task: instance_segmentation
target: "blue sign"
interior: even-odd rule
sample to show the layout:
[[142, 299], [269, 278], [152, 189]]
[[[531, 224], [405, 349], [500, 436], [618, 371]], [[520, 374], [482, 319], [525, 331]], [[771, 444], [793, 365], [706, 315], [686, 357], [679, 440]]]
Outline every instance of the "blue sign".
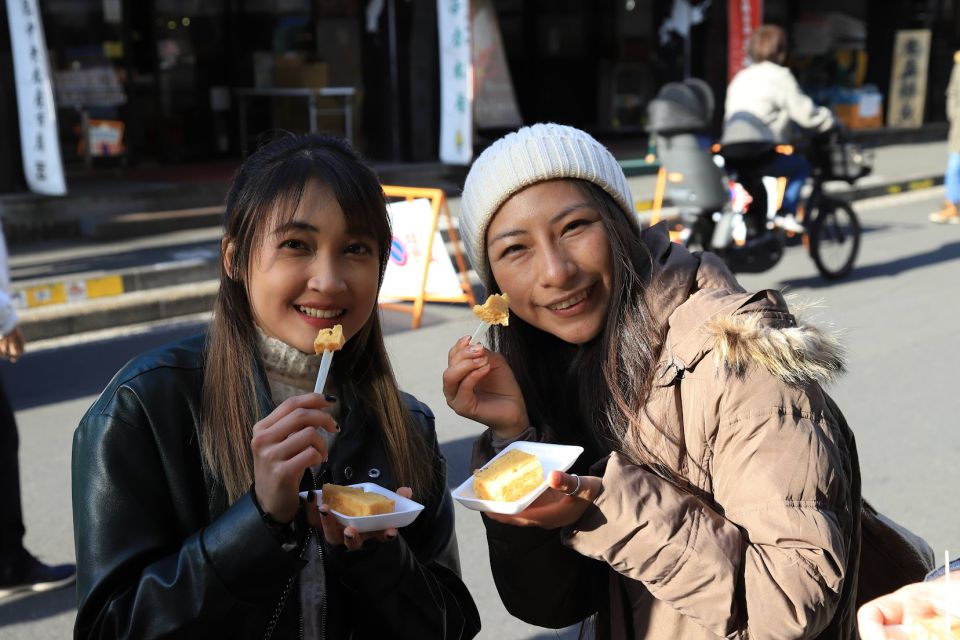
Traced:
[[406, 248], [404, 244], [401, 240], [394, 236], [392, 240], [390, 252], [390, 261], [400, 266], [404, 266], [407, 262], [408, 256]]

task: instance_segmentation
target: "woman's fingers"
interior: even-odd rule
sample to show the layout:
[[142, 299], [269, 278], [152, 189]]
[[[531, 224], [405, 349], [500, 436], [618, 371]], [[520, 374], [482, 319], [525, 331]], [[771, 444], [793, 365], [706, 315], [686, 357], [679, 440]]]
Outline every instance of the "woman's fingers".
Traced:
[[[484, 373], [489, 370], [489, 360], [486, 353], [480, 353], [470, 357], [458, 358], [450, 362], [442, 377], [444, 397], [451, 406], [464, 396], [464, 384], [470, 376], [480, 370]], [[474, 377], [469, 391], [471, 395], [476, 382], [483, 374]]]
[[[327, 412], [313, 409], [298, 408], [268, 427], [255, 427], [251, 441], [251, 445], [255, 453], [267, 449], [308, 430], [315, 432], [317, 427], [329, 432], [336, 433], [339, 428], [334, 419]], [[316, 441], [325, 441], [316, 433]]]
[[292, 482], [295, 486], [299, 486], [299, 480], [306, 468], [312, 466], [320, 464], [326, 461], [326, 453], [319, 450], [313, 447], [307, 447], [298, 452], [281, 464], [281, 473], [291, 478]]
[[457, 340], [448, 352], [448, 367], [452, 366], [460, 361], [481, 355], [485, 352], [483, 345], [477, 344], [470, 344], [470, 336], [464, 336]]
[[[306, 426], [281, 441], [272, 443], [258, 451], [260, 456], [275, 463], [281, 463], [292, 459], [299, 454], [310, 451], [314, 451], [319, 454], [320, 462], [326, 461], [328, 452], [326, 439], [312, 426]], [[300, 469], [301, 474], [304, 469]]]
[[459, 413], [461, 411], [472, 412], [476, 410], [477, 406], [476, 385], [490, 372], [490, 365], [488, 361], [482, 364], [474, 365], [473, 369], [463, 377], [454, 394], [452, 400], [448, 398], [448, 403], [453, 409]]
[[900, 625], [903, 621], [904, 613], [903, 604], [890, 594], [863, 605], [858, 612], [858, 626], [861, 637], [865, 640], [884, 640], [888, 637], [883, 627], [889, 625]]
[[346, 527], [343, 531], [343, 543], [346, 548], [351, 551], [359, 550], [363, 542], [361, 535], [354, 527]]
[[[270, 414], [258, 422], [254, 427], [254, 433], [270, 428], [297, 410], [322, 410], [330, 407], [334, 403], [327, 401], [323, 394], [309, 393], [289, 398], [276, 407]], [[330, 421], [324, 421], [325, 425]], [[322, 426], [320, 423], [314, 426]], [[331, 423], [335, 425], [335, 421]]]
[[343, 533], [344, 529], [327, 505], [321, 505], [319, 509], [320, 521], [320, 527], [327, 542], [334, 545], [344, 545]]
[[396, 493], [408, 499], [412, 499], [413, 495], [412, 488], [403, 486], [397, 489]]
[[599, 495], [602, 489], [602, 479], [592, 476], [578, 476], [575, 474], [570, 474], [557, 470], [551, 472], [549, 480], [549, 485], [554, 489], [568, 496], [591, 501], [595, 500]]

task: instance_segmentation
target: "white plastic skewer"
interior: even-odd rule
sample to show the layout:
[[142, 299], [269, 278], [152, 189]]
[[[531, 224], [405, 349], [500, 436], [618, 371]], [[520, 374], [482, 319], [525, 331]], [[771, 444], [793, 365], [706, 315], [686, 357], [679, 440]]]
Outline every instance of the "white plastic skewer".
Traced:
[[323, 393], [324, 386], [332, 363], [333, 354], [334, 352], [330, 350], [324, 350], [314, 390], [315, 393]]
[[483, 321], [478, 327], [472, 336], [469, 343], [472, 344], [477, 342], [480, 335], [487, 330], [490, 325], [490, 323]]

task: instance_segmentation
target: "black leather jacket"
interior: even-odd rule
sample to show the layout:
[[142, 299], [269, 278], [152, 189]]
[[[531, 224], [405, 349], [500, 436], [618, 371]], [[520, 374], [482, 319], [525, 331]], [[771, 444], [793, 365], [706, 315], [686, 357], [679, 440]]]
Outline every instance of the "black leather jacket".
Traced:
[[[204, 477], [197, 437], [203, 373], [203, 335], [141, 355], [122, 369], [83, 417], [73, 439], [73, 506], [78, 579], [78, 611], [74, 637], [146, 638], [167, 637], [212, 638], [264, 638], [286, 585], [302, 569], [303, 536], [297, 544], [288, 544], [265, 522], [249, 492], [230, 506], [222, 489]], [[476, 607], [460, 576], [451, 496], [446, 489], [446, 465], [437, 444], [431, 410], [411, 396], [404, 396], [410, 413], [434, 447], [434, 461], [443, 492], [426, 501], [424, 512], [394, 542], [369, 545], [355, 552], [324, 544], [327, 587], [326, 634], [327, 638], [472, 638], [481, 628]], [[348, 484], [373, 480], [389, 489], [397, 489], [378, 432], [363, 420], [362, 410], [345, 397], [340, 433], [318, 481]], [[300, 637], [298, 582], [293, 582], [272, 638]], [[273, 409], [264, 376], [259, 368], [258, 386], [263, 416]]]

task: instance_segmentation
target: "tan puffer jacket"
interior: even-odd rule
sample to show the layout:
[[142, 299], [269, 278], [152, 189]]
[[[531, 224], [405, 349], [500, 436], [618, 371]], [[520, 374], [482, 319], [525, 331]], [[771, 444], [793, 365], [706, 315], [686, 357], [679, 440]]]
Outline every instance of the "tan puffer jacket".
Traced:
[[[649, 299], [654, 313], [669, 323], [659, 376], [644, 413], [683, 428], [684, 456], [662, 444], [663, 459], [682, 461], [671, 470], [688, 485], [683, 491], [646, 467], [634, 465], [616, 452], [606, 460], [602, 494], [572, 530], [532, 531], [486, 521], [492, 568], [502, 599], [510, 612], [536, 625], [561, 627], [596, 612], [598, 638], [855, 638], [855, 602], [860, 540], [860, 479], [853, 436], [836, 406], [820, 387], [844, 368], [838, 343], [817, 328], [797, 321], [778, 292], [745, 293], [713, 255], [693, 256], [652, 230], [643, 236], [659, 264]], [[493, 453], [486, 433], [476, 444], [474, 468]]]

